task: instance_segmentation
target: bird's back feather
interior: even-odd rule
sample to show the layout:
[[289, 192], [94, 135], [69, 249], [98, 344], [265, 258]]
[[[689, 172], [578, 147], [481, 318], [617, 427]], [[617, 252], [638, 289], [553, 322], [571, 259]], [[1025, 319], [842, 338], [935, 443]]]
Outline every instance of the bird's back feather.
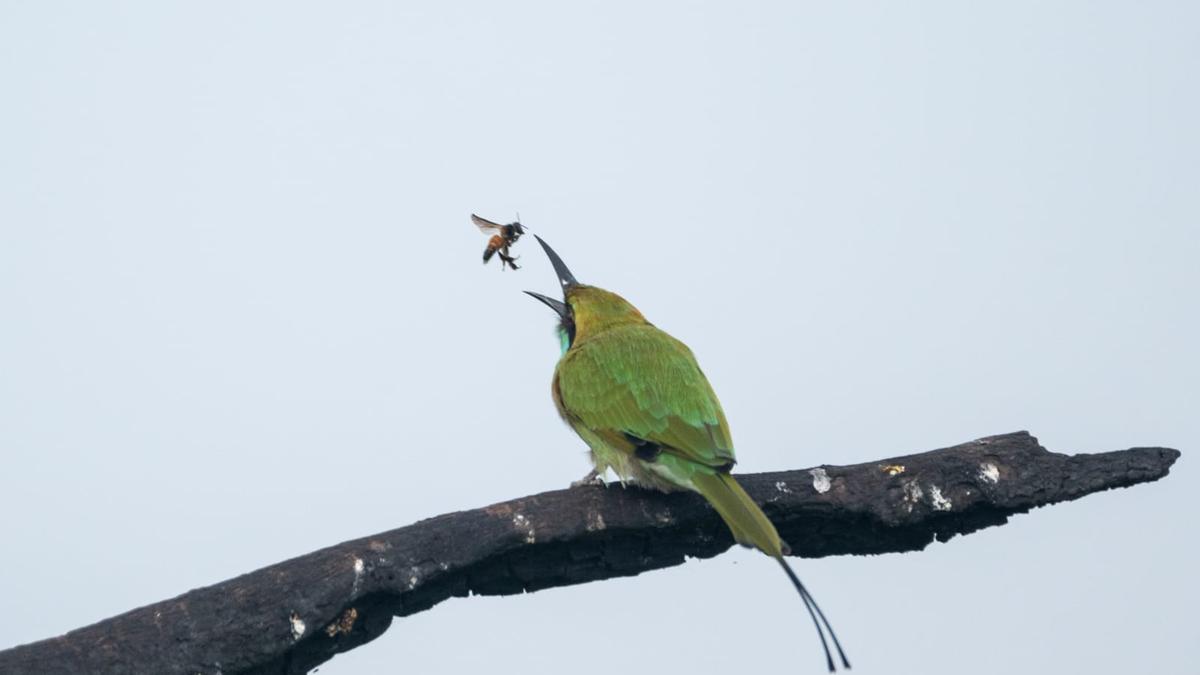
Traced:
[[724, 413], [716, 396], [689, 349], [682, 343], [647, 322], [619, 326], [591, 335], [572, 346], [559, 362], [555, 379], [556, 394], [563, 416], [574, 426], [583, 426], [595, 434], [612, 437], [615, 442], [626, 435], [660, 446], [663, 452], [711, 468], [729, 468], [735, 460], [733, 445]]

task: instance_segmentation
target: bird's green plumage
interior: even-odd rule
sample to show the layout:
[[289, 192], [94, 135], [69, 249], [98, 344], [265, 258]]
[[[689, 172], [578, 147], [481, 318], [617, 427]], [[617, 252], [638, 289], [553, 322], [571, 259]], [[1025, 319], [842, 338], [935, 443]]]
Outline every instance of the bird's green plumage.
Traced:
[[664, 450], [710, 466], [723, 466], [734, 460], [733, 449], [724, 415], [715, 395], [687, 347], [649, 324], [629, 324], [577, 339], [557, 366], [559, 390], [562, 394], [564, 408], [574, 420], [594, 430], [605, 429], [620, 431], [663, 445]]
[[688, 346], [650, 324], [636, 308], [615, 293], [578, 283], [557, 254], [538, 237], [563, 287], [565, 303], [533, 292], [526, 292], [553, 309], [562, 319], [558, 332], [564, 349], [553, 375], [552, 394], [560, 414], [588, 445], [598, 475], [611, 468], [622, 481], [667, 491], [693, 490], [707, 499], [726, 523], [737, 542], [759, 549], [777, 559], [798, 591], [821, 639], [830, 672], [835, 666], [821, 627], [827, 629], [845, 668], [850, 665], [823, 613], [783, 557], [788, 550], [772, 523], [729, 473], [735, 462], [734, 447], [725, 415], [713, 390]]
[[[714, 391], [687, 346], [648, 322], [633, 306], [616, 294], [598, 288], [579, 285], [568, 290], [566, 300], [572, 311], [575, 335], [556, 367], [553, 388], [561, 415], [589, 445], [597, 472], [611, 467], [621, 480], [666, 491], [689, 489], [700, 493], [713, 503], [740, 543], [756, 547], [772, 555], [781, 555], [781, 543], [774, 527], [728, 473], [736, 458], [727, 420]], [[656, 451], [652, 460], [638, 457], [638, 443], [652, 444]]]

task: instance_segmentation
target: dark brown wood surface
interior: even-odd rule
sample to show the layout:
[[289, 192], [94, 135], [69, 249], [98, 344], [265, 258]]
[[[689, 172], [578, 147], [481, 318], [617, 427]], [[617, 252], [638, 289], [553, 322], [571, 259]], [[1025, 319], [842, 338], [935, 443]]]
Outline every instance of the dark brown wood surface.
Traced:
[[[508, 594], [624, 576], [683, 563], [686, 556], [712, 557], [734, 545], [728, 531], [705, 501], [692, 494], [663, 494], [612, 485], [551, 491], [473, 510], [442, 515], [394, 530], [332, 546], [45, 640], [0, 652], [0, 673], [182, 673], [302, 673], [385, 632], [394, 618], [426, 610], [449, 597], [476, 594]], [[744, 475], [738, 478], [774, 521], [795, 555], [806, 557], [916, 551], [933, 542], [1006, 522], [1010, 515], [1103, 490], [1156, 480], [1165, 476], [1180, 453], [1168, 448], [1145, 448], [1072, 456], [1047, 452], [1029, 433], [1017, 432], [929, 452], [862, 464]], [[69, 597], [55, 600], [68, 608]]]

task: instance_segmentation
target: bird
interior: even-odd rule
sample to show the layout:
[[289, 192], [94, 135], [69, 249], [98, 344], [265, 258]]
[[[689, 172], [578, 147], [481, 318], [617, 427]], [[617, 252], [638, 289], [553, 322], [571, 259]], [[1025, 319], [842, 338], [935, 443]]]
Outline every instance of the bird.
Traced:
[[610, 468], [622, 483], [668, 492], [690, 490], [700, 494], [714, 507], [739, 544], [759, 550], [778, 561], [802, 599], [821, 640], [830, 673], [836, 670], [822, 627], [828, 632], [845, 669], [851, 666], [824, 613], [783, 556], [791, 552], [771, 522], [730, 473], [736, 461], [728, 423], [715, 393], [687, 345], [650, 323], [636, 307], [614, 292], [579, 283], [557, 253], [540, 237], [535, 236], [556, 272], [564, 298], [560, 300], [531, 291], [524, 291], [556, 312], [561, 353], [553, 374], [551, 394], [559, 414], [589, 447], [593, 468], [578, 484], [598, 481]]

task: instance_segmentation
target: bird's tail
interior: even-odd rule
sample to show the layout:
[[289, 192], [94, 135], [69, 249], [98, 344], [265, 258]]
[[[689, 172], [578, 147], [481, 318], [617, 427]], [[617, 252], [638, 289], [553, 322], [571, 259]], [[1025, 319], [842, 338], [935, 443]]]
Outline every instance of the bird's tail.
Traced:
[[729, 527], [736, 541], [740, 544], [758, 549], [770, 556], [778, 558], [782, 557], [786, 548], [774, 526], [757, 505], [730, 474], [723, 472], [703, 473], [697, 471], [691, 478], [697, 489], [714, 507]]
[[730, 474], [724, 472], [704, 473], [697, 472], [692, 477], [692, 484], [714, 507], [730, 529], [736, 541], [745, 546], [756, 548], [777, 559], [803, 600], [816, 628], [824, 650], [830, 673], [836, 670], [825, 636], [827, 630], [844, 667], [851, 667], [832, 628], [814, 599], [785, 560], [784, 555], [790, 551], [779, 535], [774, 526], [759, 507]]

